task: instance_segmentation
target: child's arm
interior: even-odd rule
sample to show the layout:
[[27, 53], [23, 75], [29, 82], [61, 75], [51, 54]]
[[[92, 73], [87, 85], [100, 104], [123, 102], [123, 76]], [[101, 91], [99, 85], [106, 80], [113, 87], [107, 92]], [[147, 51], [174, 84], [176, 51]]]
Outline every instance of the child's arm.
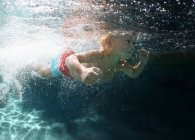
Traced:
[[88, 84], [95, 83], [98, 79], [101, 73], [101, 71], [100, 69], [96, 67], [92, 67], [88, 68], [82, 65], [81, 63], [86, 63], [90, 61], [90, 62], [96, 59], [99, 55], [98, 51], [90, 51], [88, 52], [80, 53], [73, 55], [69, 56], [66, 61], [66, 63], [68, 66], [70, 70], [71, 74], [73, 77], [73, 78], [83, 82], [86, 84]]
[[140, 60], [138, 64], [134, 66], [130, 65], [126, 60], [123, 60], [120, 65], [120, 67], [121, 71], [122, 71], [130, 77], [134, 78], [135, 79], [140, 75], [148, 61], [149, 57], [149, 52], [147, 50], [143, 49], [142, 49], [139, 51], [140, 55], [139, 53]]

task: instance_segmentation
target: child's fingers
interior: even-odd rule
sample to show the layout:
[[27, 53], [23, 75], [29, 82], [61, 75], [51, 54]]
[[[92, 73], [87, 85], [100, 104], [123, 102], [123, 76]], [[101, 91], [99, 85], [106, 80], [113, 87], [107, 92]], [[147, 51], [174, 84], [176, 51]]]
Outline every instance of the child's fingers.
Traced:
[[93, 70], [91, 73], [91, 75], [99, 76], [99, 74]]
[[102, 73], [101, 69], [96, 67], [92, 67], [93, 71], [98, 74], [98, 75]]
[[84, 81], [86, 81], [84, 82], [89, 84], [97, 81], [99, 77], [100, 73], [99, 74], [100, 70], [101, 69], [94, 67], [90, 67], [92, 68], [88, 68], [90, 69], [87, 75], [88, 76], [86, 76]]

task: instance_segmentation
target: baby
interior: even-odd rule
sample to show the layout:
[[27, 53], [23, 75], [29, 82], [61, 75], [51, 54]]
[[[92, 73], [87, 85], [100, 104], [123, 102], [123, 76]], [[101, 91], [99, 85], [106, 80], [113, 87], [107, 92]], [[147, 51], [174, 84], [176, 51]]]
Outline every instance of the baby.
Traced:
[[114, 76], [120, 72], [123, 72], [132, 78], [137, 78], [144, 68], [149, 58], [149, 52], [144, 49], [139, 50], [139, 56], [140, 60], [139, 63], [134, 66], [130, 65], [127, 61], [132, 55], [134, 48], [134, 43], [138, 37], [139, 33], [135, 32], [130, 33], [132, 34], [118, 34], [110, 33], [101, 36], [100, 41], [101, 46], [99, 50], [92, 50], [84, 52], [78, 53], [73, 52], [75, 51], [69, 50], [64, 52], [52, 60], [49, 67], [47, 68], [40, 66], [33, 66], [34, 70], [44, 77], [57, 77], [62, 75], [66, 75], [72, 79], [80, 81], [86, 84], [90, 84], [101, 83], [105, 81], [111, 80]]

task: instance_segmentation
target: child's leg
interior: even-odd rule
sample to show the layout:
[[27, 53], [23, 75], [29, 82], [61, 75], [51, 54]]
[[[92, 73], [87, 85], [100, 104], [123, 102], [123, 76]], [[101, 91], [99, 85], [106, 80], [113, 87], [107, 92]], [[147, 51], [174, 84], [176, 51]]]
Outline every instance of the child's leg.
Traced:
[[51, 78], [52, 76], [52, 75], [51, 71], [50, 66], [45, 66], [47, 67], [40, 65], [31, 65], [32, 70], [33, 70], [38, 73], [38, 74], [44, 78]]
[[33, 64], [32, 69], [42, 76], [44, 78], [50, 78], [55, 77], [53, 78], [59, 77], [63, 75], [59, 69], [60, 62], [61, 58], [61, 54], [59, 54], [55, 57], [54, 57], [48, 65], [49, 66], [38, 65], [34, 65]]

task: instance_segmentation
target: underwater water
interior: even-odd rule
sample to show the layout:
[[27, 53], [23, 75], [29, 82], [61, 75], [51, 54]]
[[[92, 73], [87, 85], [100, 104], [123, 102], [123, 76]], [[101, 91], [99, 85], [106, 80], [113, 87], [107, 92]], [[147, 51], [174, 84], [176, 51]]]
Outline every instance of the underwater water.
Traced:
[[[1, 91], [0, 102], [0, 140], [117, 140], [121, 139], [126, 140], [158, 140], [193, 139], [194, 134], [195, 116], [194, 90], [195, 76], [194, 51], [195, 47], [194, 32], [194, 11], [195, 1], [151, 1], [151, 3], [144, 1], [112, 1], [107, 6], [95, 5], [91, 6], [83, 4], [79, 1], [75, 0], [0, 0], [0, 87]], [[137, 43], [137, 48], [145, 47], [153, 53], [169, 53], [180, 52], [185, 61], [178, 57], [180, 63], [174, 62], [178, 60], [165, 62], [155, 58], [150, 61], [143, 73], [137, 80], [132, 80], [122, 74], [116, 77], [111, 81], [100, 85], [86, 86], [78, 82], [70, 81], [67, 77], [47, 80], [32, 72], [30, 74], [27, 69], [29, 64], [38, 63], [45, 65], [57, 54], [64, 49], [72, 49], [79, 52], [81, 51], [98, 48], [98, 44], [96, 36], [91, 40], [76, 38], [72, 38], [64, 36], [64, 21], [74, 15], [81, 16], [95, 17], [99, 19], [113, 24], [113, 27], [123, 29], [130, 28], [143, 32], [141, 38]], [[79, 26], [76, 31], [80, 30]]]

